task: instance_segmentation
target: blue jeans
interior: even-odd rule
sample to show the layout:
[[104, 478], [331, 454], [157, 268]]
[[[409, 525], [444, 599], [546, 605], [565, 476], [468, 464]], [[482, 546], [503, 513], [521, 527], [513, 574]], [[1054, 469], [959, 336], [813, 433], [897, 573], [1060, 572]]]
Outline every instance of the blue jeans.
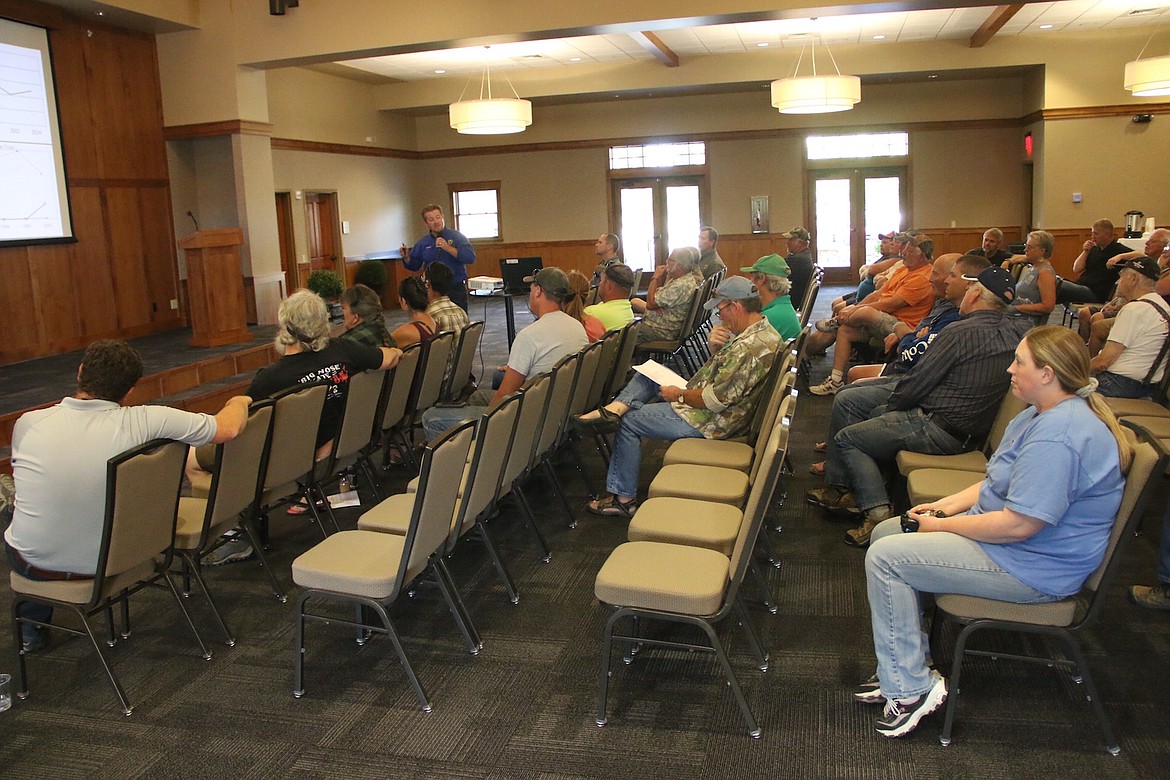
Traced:
[[883, 477], [881, 466], [893, 462], [898, 452], [902, 450], [930, 454], [956, 454], [969, 449], [926, 417], [920, 407], [905, 411], [889, 411], [875, 418], [851, 425], [841, 430], [833, 440], [835, 446], [826, 461], [825, 476], [828, 484], [852, 490], [857, 505], [863, 512], [891, 504]]
[[684, 438], [703, 438], [702, 434], [682, 419], [669, 403], [646, 403], [658, 396], [660, 386], [638, 373], [615, 399], [631, 408], [622, 417], [621, 426], [615, 435], [607, 477], [606, 489], [614, 495], [629, 498], [637, 495], [641, 456], [641, 437], [672, 441]]
[[897, 517], [877, 525], [864, 561], [878, 676], [882, 692], [888, 698], [913, 698], [928, 692], [933, 684], [926, 660], [930, 645], [922, 626], [919, 593], [946, 593], [976, 596], [1018, 603], [1040, 603], [1057, 599], [1027, 586], [993, 562], [978, 543], [956, 534], [943, 532], [903, 534]]
[[1058, 304], [1075, 303], [1103, 303], [1090, 288], [1065, 279], [1059, 279], [1056, 290], [1056, 300]]
[[860, 282], [858, 286], [856, 295], [857, 295], [855, 302], [859, 303], [876, 291], [875, 284], [872, 277], [867, 277]]
[[1155, 389], [1154, 385], [1145, 383], [1139, 380], [1107, 371], [1103, 371], [1094, 375], [1098, 381], [1098, 392], [1105, 396], [1120, 398], [1150, 398]]
[[[882, 414], [886, 403], [901, 375], [875, 379], [846, 386], [835, 395], [831, 409], [826, 451], [826, 461], [835, 460], [839, 462], [840, 454], [836, 449], [835, 436], [844, 428]], [[844, 481], [840, 486], [845, 487]]]
[[[25, 601], [20, 606], [18, 610], [20, 617], [47, 623], [51, 620], [54, 609], [50, 606], [42, 603]], [[41, 578], [30, 573], [25, 565], [14, 556], [6, 541], [4, 544], [5, 552], [10, 568], [18, 574], [31, 580], [41, 580]], [[39, 626], [21, 623], [22, 641], [28, 643], [36, 640], [45, 629]]]
[[487, 406], [465, 406], [461, 407], [431, 407], [424, 412], [422, 418], [422, 425], [426, 441], [433, 441], [451, 426], [469, 419], [479, 419], [486, 411]]

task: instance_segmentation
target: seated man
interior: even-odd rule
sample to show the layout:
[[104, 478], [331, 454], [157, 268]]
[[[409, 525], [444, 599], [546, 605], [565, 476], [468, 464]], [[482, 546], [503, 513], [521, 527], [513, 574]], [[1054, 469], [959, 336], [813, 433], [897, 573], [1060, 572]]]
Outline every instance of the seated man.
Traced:
[[842, 388], [853, 341], [883, 340], [894, 331], [894, 327], [899, 320], [914, 329], [931, 308], [934, 297], [929, 278], [933, 244], [929, 236], [914, 237], [903, 249], [903, 268], [899, 269], [881, 289], [854, 305], [844, 307], [833, 319], [817, 321], [816, 326], [817, 332], [810, 334], [807, 343], [808, 351], [813, 354], [823, 353], [829, 346], [835, 344], [833, 367], [828, 377], [819, 385], [810, 388], [810, 392], [817, 395], [832, 395]]
[[643, 323], [638, 335], [638, 343], [657, 340], [671, 340], [680, 338], [680, 331], [688, 312], [695, 291], [704, 281], [698, 267], [700, 253], [696, 247], [680, 247], [671, 252], [666, 263], [656, 269], [648, 287], [646, 301], [636, 298], [631, 301], [634, 313], [643, 314]]
[[781, 234], [786, 241], [786, 251], [785, 260], [790, 269], [789, 276], [791, 285], [790, 294], [792, 299], [803, 306], [804, 300], [814, 274], [815, 265], [811, 250], [811, 235], [808, 230], [801, 226], [797, 226]]
[[844, 307], [859, 300], [863, 300], [875, 291], [875, 280], [877, 276], [893, 268], [896, 263], [900, 261], [905, 242], [909, 237], [907, 233], [892, 232], [878, 235], [880, 243], [880, 256], [875, 262], [860, 266], [858, 272], [860, 281], [856, 292], [847, 294], [834, 299], [831, 304], [831, 310], [834, 315]]
[[[639, 373], [619, 394], [616, 400], [598, 410], [572, 418], [573, 427], [584, 434], [616, 432], [607, 478], [608, 497], [590, 502], [588, 508], [593, 514], [629, 517], [635, 512], [641, 455], [641, 436], [669, 441], [685, 438], [721, 439], [739, 435], [746, 428], [760, 398], [763, 383], [780, 347], [780, 337], [761, 313], [760, 298], [751, 283], [743, 277], [729, 277], [720, 284], [705, 308], [716, 310], [723, 324], [736, 336], [710, 358], [688, 382], [686, 387], [660, 386]], [[658, 397], [668, 403], [652, 403]]]
[[607, 331], [623, 328], [635, 319], [629, 298], [636, 274], [624, 263], [616, 262], [605, 267], [601, 276], [601, 281], [597, 291], [600, 302], [584, 307], [584, 314], [598, 318]]
[[[215, 416], [193, 413], [156, 405], [123, 406], [143, 372], [141, 357], [123, 341], [97, 341], [85, 351], [78, 373], [76, 394], [51, 407], [29, 412], [18, 420], [13, 431], [11, 460], [16, 491], [12, 523], [3, 536], [11, 570], [33, 580], [91, 580], [97, 568], [106, 506], [107, 460], [155, 438], [175, 439], [194, 446], [231, 441], [245, 428], [250, 397], [233, 396]], [[47, 641], [47, 628], [22, 623], [22, 640], [25, 651], [41, 649]], [[48, 622], [53, 610], [40, 604], [25, 603], [21, 608], [22, 617]]]
[[1007, 369], [1027, 325], [1005, 312], [1014, 295], [1010, 273], [996, 266], [982, 271], [968, 289], [960, 305], [961, 319], [945, 328], [931, 344], [925, 355], [900, 379], [887, 400], [884, 413], [841, 428], [828, 444], [825, 468], [827, 487], [807, 492], [807, 501], [827, 509], [865, 515], [861, 526], [846, 533], [845, 543], [860, 548], [868, 544], [873, 527], [893, 514], [882, 472], [901, 450], [935, 454], [955, 454], [974, 449], [984, 440], [1011, 381]]
[[1118, 268], [1108, 266], [1108, 259], [1130, 251], [1114, 238], [1114, 225], [1109, 219], [1098, 219], [1091, 227], [1091, 237], [1084, 242], [1081, 253], [1074, 259], [1072, 269], [1079, 275], [1075, 283], [1066, 279], [1061, 281], [1057, 289], [1057, 303], [1081, 302], [1104, 303], [1110, 300], [1112, 291], [1119, 277]]
[[987, 259], [991, 265], [1001, 265], [1012, 257], [1012, 253], [1006, 250], [1003, 231], [993, 227], [984, 232], [980, 248], [970, 250], [966, 254], [983, 257]]
[[551, 267], [538, 270], [534, 276], [524, 278], [530, 285], [527, 305], [537, 320], [517, 334], [498, 388], [489, 397], [487, 389], [479, 389], [473, 397], [473, 405], [462, 407], [433, 407], [424, 412], [422, 419], [424, 433], [428, 441], [434, 440], [453, 424], [463, 420], [477, 418], [489, 407], [521, 387], [528, 378], [550, 371], [562, 358], [580, 351], [589, 343], [583, 325], [562, 310], [572, 292], [567, 274], [559, 268]]
[[[1090, 355], [1095, 356], [1107, 340], [1109, 331], [1118, 312], [1128, 301], [1118, 294], [1103, 306], [1089, 304], [1078, 309], [1078, 329], [1083, 340], [1090, 344]], [[1160, 228], [1153, 231], [1147, 238], [1142, 250], [1123, 253], [1110, 258], [1106, 263], [1107, 267], [1119, 269], [1121, 265], [1131, 260], [1145, 257], [1155, 260], [1161, 269], [1160, 276], [1156, 286], [1157, 293], [1164, 296], [1170, 295], [1170, 229]]]
[[716, 246], [719, 239], [719, 234], [715, 229], [709, 226], [704, 226], [699, 231], [697, 247], [701, 254], [698, 267], [705, 280], [717, 273], [726, 271], [726, 265], [718, 253]]
[[1161, 271], [1156, 261], [1143, 257], [1123, 264], [1117, 287], [1119, 295], [1130, 301], [1119, 312], [1104, 347], [1091, 361], [1091, 369], [1098, 381], [1098, 390], [1102, 395], [1129, 398], [1149, 398], [1165, 370], [1167, 350], [1170, 345], [1170, 305], [1154, 290]]
[[468, 313], [449, 298], [448, 294], [453, 284], [453, 276], [450, 268], [441, 263], [432, 263], [426, 267], [425, 276], [428, 293], [428, 304], [425, 312], [435, 321], [436, 332], [453, 331], [457, 336], [469, 323]]
[[741, 271], [746, 273], [758, 290], [762, 306], [762, 313], [784, 340], [791, 340], [799, 335], [801, 328], [799, 318], [793, 306], [790, 294], [791, 283], [788, 277], [790, 270], [786, 262], [780, 255], [774, 253], [760, 258], [751, 267], [741, 267]]

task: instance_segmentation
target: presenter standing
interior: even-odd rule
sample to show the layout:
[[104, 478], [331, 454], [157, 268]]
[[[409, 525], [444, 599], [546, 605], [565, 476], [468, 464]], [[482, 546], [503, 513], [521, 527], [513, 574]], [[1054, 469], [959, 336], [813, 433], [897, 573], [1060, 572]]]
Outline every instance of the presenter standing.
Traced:
[[447, 295], [455, 303], [467, 312], [468, 306], [466, 282], [468, 278], [467, 267], [475, 262], [476, 256], [473, 248], [468, 239], [461, 232], [446, 227], [442, 207], [436, 204], [428, 204], [420, 211], [429, 231], [408, 250], [404, 243], [401, 248], [404, 267], [412, 271], [423, 269], [433, 263], [439, 262], [451, 269], [453, 278], [452, 285]]

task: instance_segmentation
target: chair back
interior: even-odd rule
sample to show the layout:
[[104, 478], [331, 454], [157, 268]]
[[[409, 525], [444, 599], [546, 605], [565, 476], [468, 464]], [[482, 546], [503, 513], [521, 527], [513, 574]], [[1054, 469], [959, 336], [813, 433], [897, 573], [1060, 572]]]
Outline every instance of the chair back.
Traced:
[[390, 381], [382, 422], [383, 431], [393, 429], [403, 421], [417, 376], [420, 360], [423, 353], [423, 344], [415, 343], [405, 349], [394, 371], [393, 377]]
[[601, 363], [605, 355], [608, 340], [610, 344], [615, 340], [607, 336], [606, 338], [589, 344], [580, 351], [571, 399], [567, 411], [569, 415], [584, 413], [595, 407], [590, 405], [593, 395], [593, 388], [597, 377], [601, 369]]
[[780, 477], [781, 467], [786, 457], [788, 445], [790, 424], [788, 418], [780, 418], [770, 431], [760, 469], [758, 478], [754, 480], [745, 506], [743, 518], [730, 561], [730, 586], [721, 613], [730, 609], [751, 560], [757, 536], [773, 497]]
[[802, 328], [807, 326], [821, 286], [824, 274], [824, 270], [818, 266], [814, 266], [813, 274], [810, 281], [800, 308], [800, 324]]
[[[267, 503], [273, 498], [285, 495], [293, 490], [298, 479], [314, 470], [317, 428], [322, 414], [327, 388], [325, 382], [292, 387], [273, 396], [274, 405], [272, 438], [269, 457], [265, 471], [262, 502]], [[290, 488], [280, 493], [281, 488]]]
[[638, 269], [634, 271], [634, 281], [630, 291], [629, 298], [632, 299], [638, 296], [640, 289], [641, 280], [643, 275], [643, 269]]
[[[1156, 474], [1161, 475], [1165, 470], [1168, 458], [1165, 451], [1147, 441], [1138, 441], [1134, 448], [1134, 454], [1126, 480], [1121, 503], [1110, 533], [1109, 540], [1101, 564], [1086, 580], [1082, 589], [1098, 595], [1108, 589], [1120, 560], [1115, 554], [1122, 540], [1132, 535], [1132, 529], [1140, 519], [1148, 503], [1158, 487], [1158, 480], [1151, 478]], [[1092, 600], [1085, 618], [1086, 623], [1092, 619], [1101, 606], [1102, 598], [1097, 597]]]
[[[150, 562], [157, 556], [170, 551], [174, 541], [179, 495], [188, 448], [185, 443], [169, 440], [155, 439], [108, 460], [107, 468], [106, 495], [106, 513], [97, 571], [102, 575], [98, 580], [124, 573]], [[95, 582], [95, 601], [103, 583]]]
[[569, 355], [561, 359], [551, 370], [551, 381], [544, 412], [537, 435], [534, 440], [528, 465], [530, 467], [539, 462], [543, 454], [553, 446], [566, 422], [573, 397], [584, 355], [589, 349], [596, 357], [599, 342], [595, 342], [580, 352]]
[[452, 356], [449, 361], [450, 365], [441, 395], [442, 400], [455, 400], [471, 373], [484, 328], [484, 321], [472, 321], [460, 331], [457, 344], [452, 352]]
[[528, 466], [533, 448], [541, 430], [541, 424], [551, 388], [551, 374], [545, 373], [528, 379], [522, 387], [524, 391], [524, 402], [520, 411], [520, 416], [502, 479], [502, 491], [507, 491]]
[[441, 331], [428, 340], [425, 345], [413, 403], [410, 407], [414, 418], [438, 402], [446, 373], [450, 356], [455, 345], [455, 331]]
[[602, 396], [611, 379], [621, 348], [624, 329], [615, 329], [606, 332], [600, 341], [601, 346], [598, 364], [593, 374], [593, 380], [589, 388], [580, 412], [570, 412], [578, 414], [600, 406], [604, 403]]
[[241, 513], [252, 508], [260, 495], [261, 481], [269, 458], [274, 416], [274, 400], [264, 399], [251, 404], [245, 430], [230, 441], [217, 445], [209, 493], [206, 502], [206, 512], [198, 548], [203, 549], [211, 537], [217, 536], [228, 527], [236, 524]]
[[[778, 387], [780, 399], [775, 412], [768, 426], [764, 431], [773, 431], [778, 421], [785, 420], [790, 424], [793, 410], [795, 406], [796, 391], [785, 381]], [[752, 463], [749, 475], [749, 484], [754, 484], [762, 472], [769, 445], [769, 438], [761, 433], [755, 443]]]
[[387, 377], [386, 371], [364, 371], [349, 377], [345, 409], [333, 450], [331, 470], [343, 468], [356, 460], [358, 454], [370, 444], [375, 434], [380, 435], [380, 429], [375, 432], [375, 423]]
[[778, 404], [779, 400], [776, 396], [781, 382], [791, 364], [792, 358], [790, 351], [783, 350], [776, 355], [763, 383], [759, 401], [754, 410], [745, 435], [747, 443], [754, 443], [760, 436], [761, 431], [770, 431], [772, 425], [764, 423], [770, 409], [774, 414], [773, 403]]
[[524, 398], [524, 391], [520, 390], [507, 396], [485, 413], [477, 425], [472, 453], [465, 474], [462, 501], [453, 525], [450, 545], [454, 545], [458, 538], [472, 528], [477, 517], [491, 505], [499, 495], [502, 476], [519, 420]]
[[475, 431], [475, 420], [466, 420], [450, 428], [424, 450], [412, 514], [407, 530], [396, 588], [411, 581], [426, 568], [432, 555], [443, 551], [450, 534], [460, 478], [464, 469]]
[[633, 362], [633, 357], [642, 325], [642, 319], [636, 319], [623, 328], [622, 344], [614, 368], [602, 397], [602, 403], [614, 397], [626, 385], [626, 378], [631, 369]]
[[1015, 396], [1009, 388], [1002, 401], [987, 437], [983, 452], [989, 456], [998, 448], [1008, 425], [1016, 416], [1026, 408], [1027, 404]]

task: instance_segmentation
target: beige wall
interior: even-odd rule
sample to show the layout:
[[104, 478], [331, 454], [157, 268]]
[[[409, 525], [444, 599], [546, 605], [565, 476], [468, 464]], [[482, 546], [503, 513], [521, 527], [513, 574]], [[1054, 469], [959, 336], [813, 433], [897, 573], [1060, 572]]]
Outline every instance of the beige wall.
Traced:
[[1015, 127], [999, 129], [948, 130], [915, 132], [911, 134], [911, 199], [910, 223], [914, 225], [936, 227], [998, 226], [1019, 224], [1023, 193], [1023, 130]]
[[373, 87], [367, 84], [302, 68], [287, 68], [267, 72], [269, 112], [275, 137], [328, 142], [378, 148], [413, 149], [416, 143], [414, 122], [412, 118], [377, 110], [373, 100]]

